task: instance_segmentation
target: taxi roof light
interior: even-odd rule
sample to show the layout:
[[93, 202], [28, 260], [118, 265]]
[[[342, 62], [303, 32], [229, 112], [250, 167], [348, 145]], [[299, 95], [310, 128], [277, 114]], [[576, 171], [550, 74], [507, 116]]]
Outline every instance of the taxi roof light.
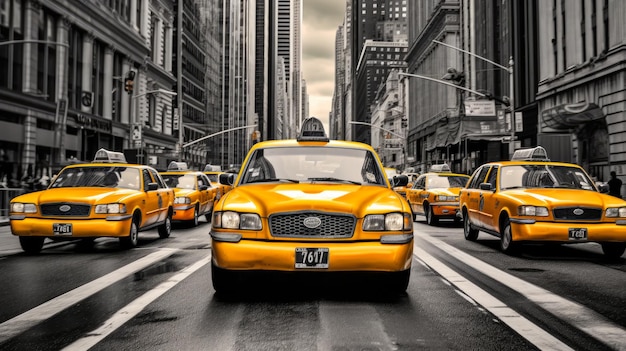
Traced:
[[182, 162], [172, 161], [168, 166], [168, 171], [184, 171], [189, 169], [187, 164], [186, 162]]
[[125, 156], [122, 152], [116, 152], [108, 150], [101, 148], [96, 153], [93, 160], [94, 163], [102, 162], [103, 163], [127, 163]]
[[436, 164], [431, 166], [430, 169], [431, 172], [451, 172], [450, 166], [448, 164], [444, 163], [445, 164]]
[[318, 118], [314, 117], [309, 117], [303, 121], [300, 133], [297, 138], [298, 141], [330, 141], [326, 134], [322, 122]]
[[520, 149], [516, 150], [511, 158], [511, 161], [550, 161], [547, 155], [547, 151], [542, 146], [535, 146], [537, 147]]

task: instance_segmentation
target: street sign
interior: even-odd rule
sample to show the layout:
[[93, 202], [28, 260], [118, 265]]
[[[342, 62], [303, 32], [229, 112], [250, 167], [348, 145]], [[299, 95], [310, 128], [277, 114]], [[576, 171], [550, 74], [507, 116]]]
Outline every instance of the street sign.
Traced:
[[131, 128], [131, 140], [137, 142], [141, 142], [142, 138], [142, 134], [141, 125], [139, 124], [133, 124]]
[[496, 115], [495, 101], [491, 100], [480, 100], [468, 101], [464, 101], [465, 107], [465, 114], [468, 116], [490, 116], [495, 117]]

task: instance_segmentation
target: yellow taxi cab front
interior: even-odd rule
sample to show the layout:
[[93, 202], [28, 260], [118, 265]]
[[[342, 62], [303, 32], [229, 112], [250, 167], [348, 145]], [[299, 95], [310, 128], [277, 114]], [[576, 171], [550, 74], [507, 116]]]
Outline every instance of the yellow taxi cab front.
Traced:
[[175, 195], [173, 221], [184, 221], [196, 227], [199, 223], [199, 217], [204, 216], [209, 223], [216, 199], [218, 189], [212, 185], [209, 179], [203, 172], [187, 170], [187, 165], [183, 166], [184, 170], [173, 170], [180, 166], [180, 162], [172, 162], [168, 168], [170, 170], [159, 173], [169, 187], [174, 189]]
[[211, 231], [212, 243], [212, 278], [215, 291], [232, 290], [239, 274], [269, 271], [290, 272], [355, 272], [379, 274], [390, 280], [389, 289], [405, 291], [408, 284], [412, 258], [413, 242], [412, 216], [406, 200], [392, 190], [376, 152], [368, 145], [356, 142], [332, 141], [326, 137], [321, 122], [312, 116], [303, 123], [301, 134], [297, 140], [266, 141], [255, 144], [248, 153], [238, 176], [225, 174], [221, 176], [224, 181], [235, 185], [217, 204], [214, 212]]
[[219, 182], [219, 178], [220, 174], [223, 174], [227, 172], [219, 171], [206, 171], [205, 169], [204, 174], [208, 177], [211, 182], [211, 184], [217, 188], [216, 202], [224, 194], [231, 190], [232, 186], [227, 184], [223, 184]]
[[45, 239], [84, 239], [90, 241], [98, 237], [118, 237], [123, 248], [134, 248], [138, 242], [138, 232], [157, 227], [160, 237], [165, 238], [170, 236], [173, 209], [174, 191], [166, 186], [156, 170], [151, 167], [126, 163], [123, 154], [101, 149], [96, 154], [96, 158], [93, 163], [77, 164], [66, 166], [55, 177], [47, 189], [18, 196], [10, 201], [10, 226], [13, 235], [18, 236], [22, 247], [25, 252], [33, 254], [41, 252]]
[[600, 244], [605, 255], [610, 258], [617, 258], [624, 254], [626, 247], [626, 201], [600, 191], [583, 168], [575, 164], [549, 161], [545, 149], [537, 148], [517, 150], [511, 161], [493, 162], [482, 165], [472, 175], [466, 188], [462, 189], [459, 200], [464, 224], [464, 235], [467, 240], [476, 240], [480, 231], [500, 237], [500, 249], [506, 253], [517, 253], [524, 242], [548, 242], [564, 244], [595, 242]]
[[439, 220], [444, 218], [456, 220], [461, 220], [457, 215], [459, 210], [459, 192], [461, 188], [465, 186], [469, 178], [469, 175], [453, 173], [448, 168], [443, 171], [433, 171], [419, 175], [411, 188], [407, 190], [407, 199], [414, 215], [424, 215], [428, 224], [433, 225], [437, 224]]

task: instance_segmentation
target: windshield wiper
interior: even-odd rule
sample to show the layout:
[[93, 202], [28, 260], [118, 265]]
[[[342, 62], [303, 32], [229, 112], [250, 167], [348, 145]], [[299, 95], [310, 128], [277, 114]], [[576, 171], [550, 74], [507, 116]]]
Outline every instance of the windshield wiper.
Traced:
[[290, 179], [284, 178], [266, 178], [262, 179], [252, 180], [245, 183], [253, 183], [270, 182], [287, 181], [285, 182], [299, 183], [299, 180]]
[[348, 183], [357, 185], [361, 185], [363, 183], [354, 181], [336, 178], [330, 177], [319, 177], [317, 178], [309, 178], [306, 180], [313, 181], [322, 181], [339, 182]]

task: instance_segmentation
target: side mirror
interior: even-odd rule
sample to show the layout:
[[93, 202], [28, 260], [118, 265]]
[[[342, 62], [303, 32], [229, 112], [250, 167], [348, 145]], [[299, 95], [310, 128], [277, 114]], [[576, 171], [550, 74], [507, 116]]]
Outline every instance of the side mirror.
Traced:
[[209, 186], [207, 185], [200, 185], [199, 190], [202, 191], [209, 189]]
[[480, 190], [483, 190], [490, 191], [494, 190], [491, 183], [481, 183], [479, 186]]
[[609, 193], [609, 191], [610, 189], [608, 184], [607, 183], [603, 183], [598, 186], [599, 193]]
[[235, 178], [236, 175], [232, 173], [223, 173], [219, 175], [219, 183], [232, 186], [234, 184]]
[[150, 182], [152, 183], [148, 183], [147, 190], [148, 191], [153, 191], [158, 189], [158, 184], [156, 183]]
[[401, 186], [406, 186], [408, 183], [408, 176], [404, 175], [395, 175], [397, 176], [393, 176], [393, 183], [392, 183], [394, 187]]

